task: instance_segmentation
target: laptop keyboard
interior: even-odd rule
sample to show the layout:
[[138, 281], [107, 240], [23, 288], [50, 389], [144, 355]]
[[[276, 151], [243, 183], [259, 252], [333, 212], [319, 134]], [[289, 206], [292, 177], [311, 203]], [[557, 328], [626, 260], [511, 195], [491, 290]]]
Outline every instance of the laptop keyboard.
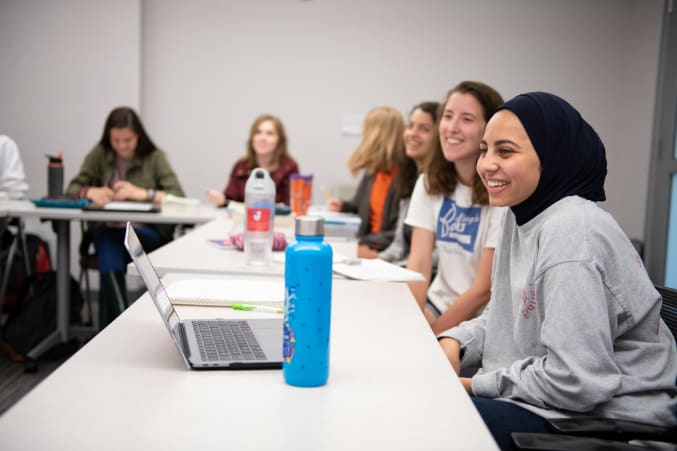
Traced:
[[257, 340], [246, 321], [221, 320], [209, 321], [197, 320], [193, 322], [199, 350], [203, 361], [249, 361], [266, 360], [266, 357]]

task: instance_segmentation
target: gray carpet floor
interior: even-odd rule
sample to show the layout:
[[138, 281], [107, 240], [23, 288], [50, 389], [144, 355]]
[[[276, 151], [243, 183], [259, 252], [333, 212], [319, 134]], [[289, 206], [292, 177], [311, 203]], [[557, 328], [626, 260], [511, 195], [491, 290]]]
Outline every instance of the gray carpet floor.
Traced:
[[36, 386], [53, 371], [61, 365], [66, 359], [66, 357], [52, 361], [43, 361], [39, 362], [37, 371], [30, 373], [24, 372], [24, 365], [21, 363], [12, 362], [5, 356], [0, 353], [0, 416]]
[[[75, 338], [71, 341], [46, 352], [38, 361], [33, 371], [25, 371], [26, 366], [20, 362], [12, 362], [0, 348], [0, 416], [47, 377], [64, 362], [96, 333], [93, 327], [76, 326], [71, 332]], [[98, 302], [94, 301], [91, 306], [92, 310], [91, 316], [87, 315], [82, 319], [97, 318]]]

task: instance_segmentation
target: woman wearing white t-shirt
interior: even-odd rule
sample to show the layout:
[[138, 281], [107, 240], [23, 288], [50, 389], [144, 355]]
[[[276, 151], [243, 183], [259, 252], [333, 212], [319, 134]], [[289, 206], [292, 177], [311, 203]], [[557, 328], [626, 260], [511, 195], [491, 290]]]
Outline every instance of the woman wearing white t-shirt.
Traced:
[[[503, 101], [498, 91], [483, 83], [465, 80], [449, 91], [439, 118], [439, 143], [425, 172], [417, 180], [405, 222], [413, 228], [410, 256], [407, 267], [424, 275], [426, 282], [410, 282], [409, 286], [430, 324], [434, 333], [438, 334], [475, 316], [489, 300], [491, 284], [491, 269], [494, 251], [504, 212], [502, 208], [490, 207], [487, 192], [476, 172], [476, 163], [480, 153], [480, 144], [486, 123]], [[431, 284], [432, 252], [436, 246], [439, 257], [438, 271]]]

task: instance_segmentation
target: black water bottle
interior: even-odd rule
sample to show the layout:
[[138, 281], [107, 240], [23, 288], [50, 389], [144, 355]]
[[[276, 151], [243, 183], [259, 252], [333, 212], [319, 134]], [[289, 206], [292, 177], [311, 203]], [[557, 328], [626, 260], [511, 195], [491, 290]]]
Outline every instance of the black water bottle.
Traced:
[[49, 160], [47, 177], [48, 183], [48, 192], [47, 194], [48, 198], [58, 198], [63, 196], [64, 174], [63, 159], [63, 155], [60, 150], [57, 156], [46, 155]]

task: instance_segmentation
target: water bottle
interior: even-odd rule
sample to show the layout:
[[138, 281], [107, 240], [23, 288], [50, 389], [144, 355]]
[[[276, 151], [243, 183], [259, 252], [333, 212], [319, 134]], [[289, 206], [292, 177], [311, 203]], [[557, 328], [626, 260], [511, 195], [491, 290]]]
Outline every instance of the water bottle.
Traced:
[[60, 198], [63, 194], [64, 176], [63, 155], [60, 150], [57, 156], [46, 155], [49, 160], [47, 177], [48, 185], [48, 189], [47, 198]]
[[332, 279], [332, 249], [324, 240], [324, 222], [321, 217], [301, 216], [295, 219], [296, 240], [287, 246], [285, 253], [285, 307], [283, 333], [283, 373], [286, 384], [302, 387], [312, 387], [324, 385], [327, 381], [329, 373], [329, 355]]
[[244, 227], [244, 250], [246, 263], [254, 265], [266, 265], [272, 260], [273, 235], [276, 191], [275, 185], [267, 170], [260, 168], [256, 168], [251, 173], [245, 186], [245, 207], [246, 213]]

